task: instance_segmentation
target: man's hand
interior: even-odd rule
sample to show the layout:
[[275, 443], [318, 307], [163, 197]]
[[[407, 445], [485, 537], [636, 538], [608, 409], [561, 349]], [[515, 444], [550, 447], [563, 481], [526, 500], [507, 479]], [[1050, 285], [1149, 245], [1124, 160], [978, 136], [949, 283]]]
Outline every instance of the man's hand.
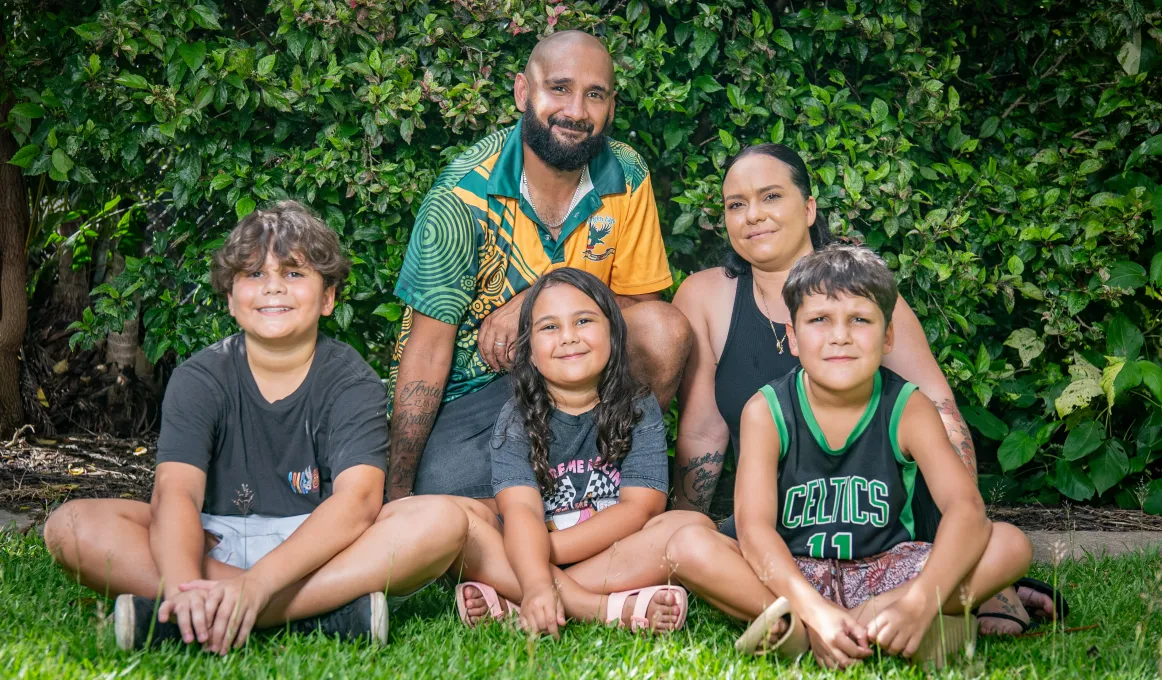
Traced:
[[868, 635], [882, 650], [891, 655], [909, 657], [915, 652], [938, 612], [939, 603], [935, 597], [926, 597], [918, 588], [912, 588], [891, 605], [877, 614], [868, 625]]
[[816, 607], [808, 614], [801, 617], [807, 626], [812, 650], [817, 660], [829, 669], [846, 668], [871, 655], [867, 630], [848, 611], [828, 602]]
[[181, 632], [183, 640], [186, 644], [192, 643], [196, 637], [197, 641], [204, 644], [209, 638], [209, 623], [207, 619], [206, 602], [206, 591], [199, 589], [181, 591], [171, 597], [167, 597], [160, 606], [157, 614], [159, 623], [167, 623], [174, 617]]
[[559, 628], [563, 627], [566, 622], [563, 606], [553, 586], [545, 586], [531, 590], [525, 595], [521, 603], [520, 616], [521, 627], [534, 635], [549, 634], [555, 639], [559, 639]]
[[231, 579], [220, 581], [197, 580], [181, 585], [180, 590], [184, 593], [200, 590], [205, 592], [205, 610], [206, 620], [211, 622], [207, 651], [225, 656], [232, 646], [237, 649], [244, 645], [258, 616], [269, 603], [271, 594], [263, 584], [261, 579], [249, 578], [247, 572]]
[[516, 295], [486, 317], [481, 325], [477, 340], [479, 354], [494, 372], [510, 369], [515, 353], [515, 343], [517, 338], [520, 311], [526, 290]]

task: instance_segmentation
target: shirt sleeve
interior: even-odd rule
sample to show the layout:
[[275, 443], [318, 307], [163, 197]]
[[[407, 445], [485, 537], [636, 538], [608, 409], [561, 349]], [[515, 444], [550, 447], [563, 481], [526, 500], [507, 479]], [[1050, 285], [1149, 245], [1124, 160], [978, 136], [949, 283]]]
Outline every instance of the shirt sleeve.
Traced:
[[327, 450], [321, 453], [331, 472], [331, 479], [336, 478], [344, 471], [357, 465], [370, 465], [386, 473], [389, 442], [389, 434], [386, 410], [387, 397], [385, 387], [377, 380], [362, 379], [342, 391], [339, 397], [333, 402], [328, 421]]
[[193, 465], [204, 472], [208, 471], [217, 438], [222, 410], [223, 396], [219, 387], [206, 376], [198, 374], [194, 368], [179, 366], [171, 376], [163, 399], [161, 424], [156, 457], [156, 463], [177, 462]]
[[454, 192], [453, 188], [439, 186], [432, 189], [425, 198], [415, 221], [394, 294], [418, 313], [457, 326], [461, 323], [474, 296], [477, 269], [474, 222], [470, 209]]
[[659, 405], [651, 394], [634, 403], [643, 413], [642, 418], [634, 428], [631, 450], [622, 462], [620, 470], [620, 483], [622, 487], [645, 487], [668, 493], [669, 489], [669, 461], [665, 426]]
[[651, 176], [647, 174], [644, 180], [629, 197], [629, 209], [624, 223], [625, 228], [620, 237], [613, 258], [610, 287], [616, 295], [638, 295], [657, 292], [668, 288], [673, 282], [666, 256], [652, 184]]
[[517, 486], [522, 486], [540, 489], [535, 473], [529, 460], [530, 446], [524, 429], [523, 420], [514, 402], [510, 401], [502, 410], [495, 426], [490, 448], [491, 452], [492, 482], [494, 495], [505, 489]]

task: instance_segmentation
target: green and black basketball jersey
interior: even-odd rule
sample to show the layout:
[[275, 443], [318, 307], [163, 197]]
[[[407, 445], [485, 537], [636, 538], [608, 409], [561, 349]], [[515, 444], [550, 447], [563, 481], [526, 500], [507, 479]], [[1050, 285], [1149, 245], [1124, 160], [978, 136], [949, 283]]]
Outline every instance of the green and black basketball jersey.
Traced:
[[778, 532], [795, 556], [834, 559], [857, 559], [881, 553], [900, 543], [916, 540], [912, 503], [919, 470], [915, 462], [904, 459], [895, 434], [906, 403], [916, 387], [882, 366], [875, 376], [871, 398], [865, 412], [841, 448], [832, 450], [811, 409], [801, 368], [761, 388], [779, 432], [781, 449], [778, 470]]

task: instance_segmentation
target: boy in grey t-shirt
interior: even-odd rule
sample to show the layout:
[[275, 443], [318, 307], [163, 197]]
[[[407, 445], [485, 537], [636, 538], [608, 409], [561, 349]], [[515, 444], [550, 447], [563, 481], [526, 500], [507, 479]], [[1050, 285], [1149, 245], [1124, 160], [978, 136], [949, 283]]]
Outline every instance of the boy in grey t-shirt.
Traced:
[[242, 219], [215, 257], [212, 279], [243, 331], [198, 353], [176, 369], [165, 394], [152, 503], [121, 500], [74, 500], [56, 511], [45, 526], [46, 543], [67, 574], [98, 592], [116, 594], [115, 627], [118, 644], [125, 649], [145, 646], [147, 640], [181, 639], [220, 654], [243, 644], [253, 628], [290, 626], [387, 642], [388, 597], [410, 593], [447, 571], [466, 541], [469, 520], [453, 500], [438, 497], [414, 498], [383, 506], [388, 440], [385, 389], [375, 373], [353, 348], [318, 333], [318, 321], [334, 309], [336, 290], [350, 269], [335, 233], [302, 206], [286, 200]]

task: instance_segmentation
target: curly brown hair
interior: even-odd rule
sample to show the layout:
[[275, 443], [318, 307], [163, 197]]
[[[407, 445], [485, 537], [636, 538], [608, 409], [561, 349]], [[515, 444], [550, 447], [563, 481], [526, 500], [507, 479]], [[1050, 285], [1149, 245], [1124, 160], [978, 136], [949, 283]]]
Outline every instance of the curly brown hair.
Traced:
[[292, 200], [283, 200], [253, 212], [238, 223], [228, 236], [224, 245], [214, 253], [211, 274], [211, 283], [216, 291], [224, 295], [230, 293], [236, 275], [258, 272], [264, 264], [266, 252], [273, 253], [283, 266], [307, 266], [317, 271], [323, 278], [325, 288], [336, 287], [345, 280], [350, 270], [351, 263], [345, 255], [337, 234], [304, 205]]
[[627, 345], [627, 327], [613, 294], [607, 286], [593, 275], [578, 269], [566, 267], [554, 270], [538, 279], [529, 290], [521, 306], [514, 362], [510, 372], [519, 413], [522, 417], [530, 446], [530, 461], [544, 496], [553, 491], [553, 482], [548, 470], [549, 451], [552, 441], [550, 418], [555, 407], [543, 377], [533, 364], [531, 356], [532, 315], [535, 301], [546, 288], [557, 285], [570, 285], [594, 300], [610, 324], [610, 359], [601, 373], [597, 389], [599, 402], [594, 411], [600, 464], [619, 465], [632, 448], [633, 428], [644, 414], [633, 402], [649, 393], [648, 388], [631, 375]]

